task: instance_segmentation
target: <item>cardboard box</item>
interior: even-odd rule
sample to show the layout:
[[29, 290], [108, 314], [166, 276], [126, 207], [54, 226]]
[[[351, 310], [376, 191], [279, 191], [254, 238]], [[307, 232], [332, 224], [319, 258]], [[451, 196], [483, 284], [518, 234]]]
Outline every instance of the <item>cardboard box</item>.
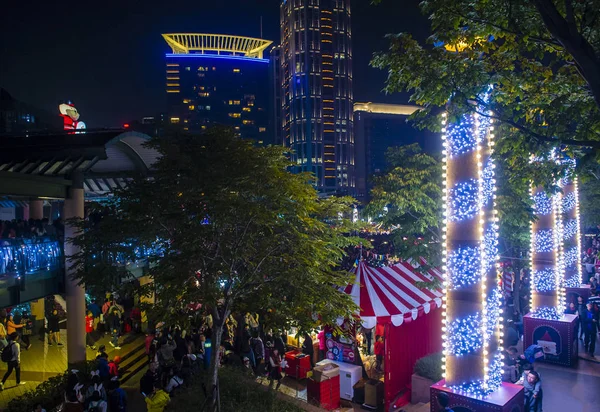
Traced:
[[317, 366], [313, 369], [313, 378], [316, 382], [320, 382], [331, 378], [335, 376], [339, 376], [339, 366], [333, 363], [329, 363], [325, 365]]

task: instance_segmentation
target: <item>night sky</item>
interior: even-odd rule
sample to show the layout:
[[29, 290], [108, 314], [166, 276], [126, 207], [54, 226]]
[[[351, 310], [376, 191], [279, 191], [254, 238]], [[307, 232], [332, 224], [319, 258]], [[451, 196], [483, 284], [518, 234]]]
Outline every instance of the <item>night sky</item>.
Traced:
[[[171, 51], [160, 35], [169, 32], [197, 32], [260, 36], [260, 17], [263, 17], [263, 38], [279, 42], [279, 0], [245, 0], [213, 1], [203, 0], [187, 1], [128, 0], [95, 2], [53, 2], [35, 0], [31, 1], [12, 1], [5, 5], [0, 20], [0, 86], [6, 89], [17, 99], [52, 113], [56, 113], [59, 102], [69, 99], [74, 102], [89, 128], [120, 126], [125, 122], [165, 110], [164, 81], [164, 53]], [[388, 45], [384, 37], [386, 33], [410, 32], [421, 40], [427, 36], [429, 25], [427, 19], [418, 12], [418, 0], [385, 0], [378, 6], [371, 5], [371, 0], [353, 0], [352, 20], [353, 32], [355, 101], [374, 101], [406, 104], [406, 95], [386, 96], [381, 92], [387, 74], [368, 66], [373, 51], [385, 50]]]

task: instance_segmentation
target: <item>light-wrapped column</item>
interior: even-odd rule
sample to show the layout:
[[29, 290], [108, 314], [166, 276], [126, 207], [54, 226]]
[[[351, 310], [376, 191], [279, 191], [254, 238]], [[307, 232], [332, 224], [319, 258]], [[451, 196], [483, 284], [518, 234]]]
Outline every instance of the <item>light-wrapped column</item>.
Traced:
[[531, 263], [531, 316], [536, 318], [551, 319], [561, 319], [564, 305], [563, 269], [562, 264], [562, 195], [558, 193], [549, 197], [542, 186], [531, 189], [531, 194], [533, 201], [534, 211], [537, 219], [531, 225], [531, 245], [530, 249]]
[[445, 117], [443, 124], [444, 156], [444, 240], [443, 251], [444, 255], [445, 291], [443, 336], [444, 340], [444, 355], [443, 364], [446, 386], [473, 397], [483, 397], [492, 392], [501, 384], [502, 367], [498, 326], [500, 320], [496, 270], [497, 248], [497, 221], [494, 208], [495, 184], [493, 163], [489, 157], [493, 146], [490, 122], [486, 116], [463, 115], [458, 122], [446, 124]]
[[579, 287], [582, 283], [581, 246], [578, 181], [574, 171], [575, 164], [575, 160], [567, 160], [570, 169], [567, 172], [567, 177], [563, 180], [562, 191], [563, 189], [562, 204], [563, 220], [562, 259], [564, 266], [565, 274], [564, 272], [565, 286], [570, 287]]

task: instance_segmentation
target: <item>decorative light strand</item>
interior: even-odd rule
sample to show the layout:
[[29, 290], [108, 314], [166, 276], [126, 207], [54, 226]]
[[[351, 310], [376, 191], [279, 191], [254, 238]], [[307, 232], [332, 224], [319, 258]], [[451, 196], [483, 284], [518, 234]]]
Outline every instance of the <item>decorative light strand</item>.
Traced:
[[457, 356], [461, 356], [473, 353], [483, 347], [484, 340], [481, 332], [481, 317], [479, 313], [467, 316], [468, 317], [456, 319], [448, 326], [446, 348], [450, 354]]
[[550, 268], [546, 268], [546, 269], [534, 271], [534, 287], [537, 292], [546, 292], [553, 291], [557, 289], [556, 275], [556, 271]]
[[575, 246], [564, 252], [563, 263], [566, 267], [570, 267], [576, 263], [577, 263], [579, 267], [579, 246]]
[[534, 251], [538, 253], [550, 252], [554, 250], [554, 234], [552, 229], [541, 229], [534, 233], [533, 239], [533, 243]]
[[479, 270], [481, 259], [479, 248], [465, 247], [460, 247], [449, 253], [447, 265], [448, 265], [448, 272], [450, 283], [450, 288], [454, 290], [473, 285], [480, 281], [480, 274]]
[[569, 220], [563, 225], [562, 230], [562, 239], [564, 240], [568, 240], [570, 239], [577, 234], [578, 230], [578, 228], [577, 219], [573, 219]]
[[575, 192], [571, 192], [563, 196], [562, 213], [566, 213], [572, 210], [576, 207], [577, 202]]
[[446, 131], [448, 154], [452, 158], [475, 150], [479, 140], [477, 135], [473, 133], [472, 129], [474, 124], [474, 120], [472, 115], [464, 115], [459, 123], [451, 123], [446, 127]]
[[533, 310], [530, 314], [530, 316], [535, 318], [549, 320], [556, 320], [561, 319], [563, 315], [563, 311], [561, 308], [553, 307], [540, 307]]
[[535, 213], [539, 215], [543, 215], [543, 216], [551, 214], [553, 212], [553, 208], [552, 199], [548, 197], [546, 193], [541, 191], [533, 195], [534, 209]]
[[450, 206], [449, 221], [458, 222], [474, 218], [478, 213], [480, 201], [479, 192], [479, 186], [477, 181], [473, 179], [457, 183], [454, 187], [450, 189]]

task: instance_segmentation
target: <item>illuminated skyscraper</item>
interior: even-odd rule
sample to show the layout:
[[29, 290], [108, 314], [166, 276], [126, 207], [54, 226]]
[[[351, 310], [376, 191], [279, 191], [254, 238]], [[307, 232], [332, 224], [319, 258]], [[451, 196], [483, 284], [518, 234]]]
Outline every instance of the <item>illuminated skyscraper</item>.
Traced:
[[163, 34], [163, 37], [171, 48], [173, 52], [166, 54], [166, 87], [169, 121], [173, 126], [185, 131], [197, 132], [216, 124], [231, 126], [240, 137], [253, 139], [261, 143], [271, 139], [267, 130], [269, 119], [268, 109], [269, 103], [269, 60], [263, 57], [264, 50], [273, 42], [267, 40], [227, 35], [182, 33], [184, 34]]
[[293, 150], [294, 172], [312, 172], [316, 176], [318, 189], [324, 193], [355, 193], [353, 117], [351, 25], [350, 0], [283, 0], [280, 5], [281, 21], [280, 79], [281, 83], [281, 126], [283, 130], [283, 144]]

